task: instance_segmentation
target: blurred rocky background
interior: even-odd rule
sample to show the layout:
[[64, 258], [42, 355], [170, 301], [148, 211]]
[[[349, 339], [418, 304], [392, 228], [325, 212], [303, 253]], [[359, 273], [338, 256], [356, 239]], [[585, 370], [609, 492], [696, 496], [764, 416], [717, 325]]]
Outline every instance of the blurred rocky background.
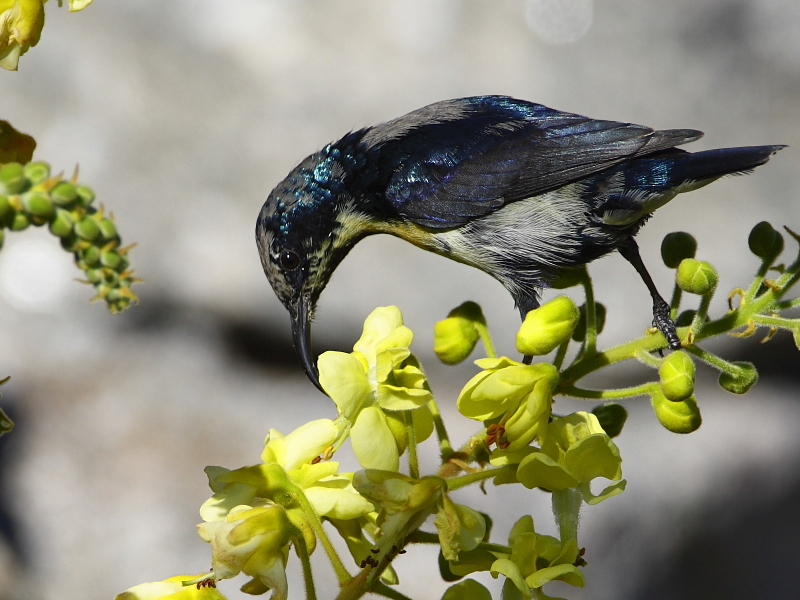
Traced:
[[[46, 230], [10, 234], [0, 256], [0, 377], [13, 376], [2, 388], [2, 405], [18, 426], [0, 441], [0, 600], [104, 600], [137, 583], [207, 570], [210, 553], [195, 531], [198, 505], [209, 496], [203, 466], [236, 467], [257, 462], [268, 427], [287, 432], [313, 417], [334, 416], [334, 407], [303, 376], [290, 344], [288, 317], [263, 276], [254, 241], [254, 220], [268, 192], [300, 159], [352, 129], [384, 121], [436, 100], [478, 94], [507, 94], [582, 114], [663, 128], [690, 127], [707, 133], [692, 149], [782, 143], [792, 146], [750, 176], [725, 179], [664, 206], [639, 237], [644, 258], [664, 294], [669, 294], [672, 273], [659, 262], [659, 241], [671, 230], [687, 230], [700, 239], [698, 257], [716, 264], [723, 278], [712, 311], [724, 311], [726, 290], [747, 284], [758, 263], [745, 246], [749, 229], [760, 219], [800, 229], [800, 7], [796, 0], [665, 0], [654, 2], [571, 0], [238, 0], [234, 2], [138, 0], [134, 2], [99, 1], [75, 15], [50, 3], [41, 43], [22, 58], [19, 73], [0, 73], [0, 116], [39, 141], [35, 157], [69, 173], [79, 162], [81, 177], [114, 214], [124, 240], [139, 242], [129, 256], [146, 283], [137, 287], [142, 303], [117, 317], [88, 302], [91, 289], [70, 281], [81, 274]], [[764, 345], [756, 339], [719, 341], [712, 347], [762, 367], [762, 381], [744, 398], [718, 391], [713, 371], [701, 369], [698, 396], [705, 425], [685, 438], [662, 430], [644, 399], [628, 403], [632, 415], [619, 441], [629, 485], [625, 493], [585, 512], [580, 536], [587, 549], [586, 590], [551, 588], [574, 599], [793, 597], [800, 581], [795, 543], [800, 530], [799, 359], [788, 335]], [[321, 301], [315, 328], [315, 350], [350, 349], [372, 307], [400, 305], [457, 441], [472, 430], [453, 410], [456, 394], [475, 367], [440, 367], [431, 350], [433, 324], [467, 298], [482, 303], [500, 352], [511, 353], [518, 319], [509, 295], [488, 276], [381, 235], [361, 242], [338, 270]], [[651, 320], [649, 296], [632, 268], [615, 254], [592, 265], [598, 297], [610, 310], [601, 346], [638, 336]], [[524, 490], [513, 494], [489, 487], [458, 496], [497, 515], [495, 538], [502, 542], [517, 515], [532, 513], [541, 531], [553, 531], [548, 496]], [[440, 582], [431, 549], [413, 547], [396, 564], [405, 594], [437, 599], [447, 584]], [[334, 580], [319, 552], [321, 597], [333, 597]], [[610, 373], [621, 386], [647, 373], [632, 366]], [[303, 594], [295, 560], [291, 570], [292, 598]], [[231, 598], [244, 597], [231, 584], [223, 589]]]

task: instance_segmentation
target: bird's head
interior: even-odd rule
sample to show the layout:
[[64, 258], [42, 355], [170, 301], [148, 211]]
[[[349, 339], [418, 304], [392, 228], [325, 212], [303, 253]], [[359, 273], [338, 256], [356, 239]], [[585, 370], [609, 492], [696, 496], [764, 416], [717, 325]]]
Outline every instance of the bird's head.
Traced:
[[353, 245], [367, 233], [359, 224], [359, 212], [354, 209], [353, 197], [345, 188], [344, 180], [348, 172], [346, 156], [343, 161], [340, 150], [329, 146], [322, 151], [307, 158], [290, 173], [269, 195], [261, 210], [256, 227], [256, 238], [264, 271], [275, 293], [290, 313], [294, 345], [299, 359], [310, 380], [322, 391], [311, 349], [311, 320], [319, 297], [334, 270]]

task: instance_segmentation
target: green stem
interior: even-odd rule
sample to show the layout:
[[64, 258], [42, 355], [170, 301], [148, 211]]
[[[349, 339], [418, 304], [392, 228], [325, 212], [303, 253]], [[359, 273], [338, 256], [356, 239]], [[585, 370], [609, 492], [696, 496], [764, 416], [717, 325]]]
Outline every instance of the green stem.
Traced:
[[512, 554], [512, 548], [508, 546], [493, 543], [485, 542], [480, 542], [477, 547], [477, 549], [487, 550], [485, 551], [507, 554]]
[[420, 530], [416, 530], [406, 538], [406, 543], [430, 544], [434, 544], [438, 545], [440, 542], [438, 533], [427, 532]]
[[775, 327], [792, 330], [792, 331], [800, 329], [800, 319], [793, 319], [778, 317], [757, 315], [753, 317], [753, 321], [758, 324], [773, 327]]
[[627, 398], [645, 395], [650, 395], [652, 388], [659, 386], [656, 383], [650, 382], [637, 386], [626, 388], [603, 390], [593, 390], [578, 388], [573, 386], [559, 390], [559, 393], [572, 397], [586, 399], [612, 399]]
[[317, 596], [313, 579], [313, 573], [310, 561], [308, 550], [304, 539], [302, 533], [298, 531], [294, 538], [295, 551], [301, 562], [306, 593], [306, 600], [316, 600]]
[[448, 491], [452, 491], [483, 480], [495, 477], [507, 467], [501, 467], [499, 468], [494, 468], [486, 469], [472, 473], [446, 479], [448, 486]]
[[432, 398], [429, 402], [428, 405], [433, 418], [434, 425], [439, 443], [441, 459], [444, 464], [453, 456], [454, 450], [452, 446], [442, 417], [435, 399]]
[[560, 345], [553, 363], [556, 369], [560, 371], [570, 342], [570, 338], [568, 338]]
[[691, 330], [697, 335], [701, 330], [706, 320], [707, 315], [711, 300], [716, 289], [712, 289], [710, 292], [702, 296], [700, 304], [696, 312], [691, 325]]
[[800, 306], [800, 297], [792, 300], [789, 300], [777, 303], [775, 306], [776, 311], [780, 311]]
[[374, 594], [389, 598], [392, 600], [413, 600], [397, 590], [386, 585], [381, 582], [378, 582], [371, 591]]
[[474, 324], [478, 332], [484, 346], [488, 358], [496, 358], [496, 353], [488, 328], [485, 323], [475, 321]]
[[585, 290], [586, 304], [586, 315], [587, 319], [586, 328], [585, 347], [584, 356], [590, 357], [596, 354], [597, 335], [596, 322], [596, 309], [591, 278], [584, 268], [584, 275], [582, 279], [582, 284]]
[[407, 435], [408, 458], [409, 466], [409, 476], [413, 479], [419, 479], [419, 466], [417, 452], [416, 437], [415, 428], [411, 411], [404, 411], [404, 416]]
[[582, 501], [580, 494], [577, 488], [568, 488], [561, 491], [552, 493], [552, 507], [557, 523], [562, 546], [571, 540], [577, 540], [577, 536], [579, 520], [579, 514]]
[[660, 367], [664, 359], [654, 356], [649, 352], [639, 350], [634, 353], [634, 358], [638, 361], [646, 366], [656, 369]]
[[763, 280], [769, 270], [773, 260], [769, 261], [763, 261], [754, 279], [745, 296], [745, 301], [751, 301], [759, 290]]
[[671, 313], [670, 315], [673, 320], [677, 318], [681, 300], [682, 298], [682, 291], [680, 287], [676, 283], [674, 287], [670, 305], [671, 309]]
[[721, 371], [736, 375], [742, 372], [740, 368], [721, 358], [705, 350], [694, 345], [685, 347], [685, 350], [699, 358], [711, 366]]
[[299, 487], [295, 487], [294, 496], [298, 501], [307, 517], [310, 524], [315, 533], [326, 552], [339, 582], [342, 583], [349, 581], [352, 577], [344, 565], [325, 531], [322, 523], [305, 495]]

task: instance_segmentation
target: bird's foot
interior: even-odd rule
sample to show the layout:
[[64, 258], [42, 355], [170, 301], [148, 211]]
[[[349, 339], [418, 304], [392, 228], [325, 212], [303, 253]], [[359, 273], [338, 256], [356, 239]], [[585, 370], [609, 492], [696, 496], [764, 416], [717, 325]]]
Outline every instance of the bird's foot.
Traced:
[[677, 350], [681, 348], [681, 342], [677, 334], [674, 321], [670, 317], [670, 307], [662, 297], [655, 297], [653, 307], [653, 326], [657, 328], [665, 337], [671, 350]]

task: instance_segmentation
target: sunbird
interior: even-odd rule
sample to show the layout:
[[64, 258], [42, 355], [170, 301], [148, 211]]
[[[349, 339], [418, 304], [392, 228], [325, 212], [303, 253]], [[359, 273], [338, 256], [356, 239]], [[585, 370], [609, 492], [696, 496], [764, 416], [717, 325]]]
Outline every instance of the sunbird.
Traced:
[[767, 162], [783, 145], [726, 148], [691, 153], [676, 147], [699, 139], [704, 133], [690, 129], [657, 130], [636, 124], [593, 119], [506, 96], [489, 95], [454, 99], [434, 103], [382, 124], [353, 131], [304, 159], [267, 197], [256, 222], [256, 239], [264, 271], [275, 293], [290, 313], [294, 346], [307, 376], [324, 393], [311, 352], [311, 321], [318, 299], [336, 267], [359, 240], [378, 232], [397, 236], [423, 249], [480, 269], [495, 278], [510, 292], [523, 318], [539, 305], [540, 292], [564, 270], [588, 263], [617, 249], [638, 271], [653, 298], [653, 325], [659, 329], [671, 349], [681, 348], [667, 302], [660, 296], [641, 259], [634, 237], [653, 212], [679, 194], [699, 188], [725, 175], [745, 173]]

